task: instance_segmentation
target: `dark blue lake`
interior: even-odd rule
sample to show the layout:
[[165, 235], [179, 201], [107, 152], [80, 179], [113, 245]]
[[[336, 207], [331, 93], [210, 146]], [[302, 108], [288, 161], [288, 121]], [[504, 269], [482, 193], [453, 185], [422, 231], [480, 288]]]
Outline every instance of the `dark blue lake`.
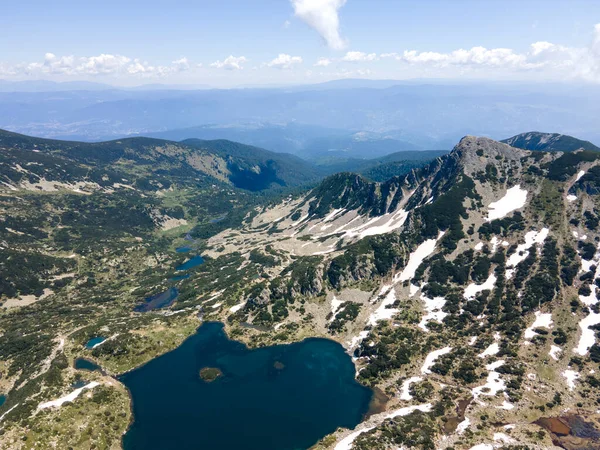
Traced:
[[199, 255], [193, 257], [184, 263], [176, 267], [177, 272], [178, 271], [183, 271], [191, 269], [204, 263], [204, 259]]
[[[123, 438], [124, 450], [152, 449], [203, 450], [306, 450], [321, 438], [341, 427], [354, 428], [368, 411], [373, 392], [355, 381], [355, 366], [342, 347], [334, 341], [322, 339], [308, 339], [298, 343], [274, 346], [251, 350], [241, 343], [227, 339], [221, 323], [207, 323], [175, 350], [151, 361], [145, 365], [119, 378], [130, 390], [133, 401], [134, 422]], [[198, 372], [205, 367], [219, 368], [223, 375], [212, 382], [202, 381]]]
[[173, 287], [165, 291], [154, 295], [145, 299], [143, 303], [135, 307], [134, 310], [137, 312], [147, 312], [152, 310], [157, 309], [163, 308], [171, 305], [176, 299], [179, 293], [178, 289]]
[[5, 402], [7, 397], [4, 395], [0, 395], [0, 408]]
[[74, 362], [74, 368], [80, 370], [92, 371], [101, 370], [101, 369], [102, 368], [92, 361], [89, 360], [85, 358], [77, 358]]
[[91, 349], [96, 345], [102, 343], [102, 342], [107, 339], [103, 337], [95, 337], [91, 339], [85, 344], [85, 346], [87, 349]]

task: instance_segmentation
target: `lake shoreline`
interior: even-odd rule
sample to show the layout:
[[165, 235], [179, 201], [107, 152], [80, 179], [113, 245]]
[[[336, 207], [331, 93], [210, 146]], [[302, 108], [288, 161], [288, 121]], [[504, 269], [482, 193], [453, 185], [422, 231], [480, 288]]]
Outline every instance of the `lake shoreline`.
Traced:
[[[342, 356], [348, 360], [343, 364], [347, 367], [348, 375], [346, 379], [356, 386], [357, 392], [362, 392], [361, 396], [367, 395], [366, 401], [362, 400], [358, 407], [363, 411], [352, 426], [358, 425], [364, 418], [375, 413], [372, 409], [372, 403], [375, 396], [372, 389], [359, 383], [355, 377], [355, 367], [344, 347], [338, 342], [331, 339], [316, 337], [308, 337], [290, 344], [284, 343], [266, 347], [254, 348], [248, 346], [246, 342], [231, 339], [226, 329], [226, 324], [218, 321], [203, 322], [197, 329], [195, 333], [185, 338], [179, 346], [154, 358], [138, 366], [116, 376], [117, 381], [126, 388], [130, 399], [131, 420], [123, 435], [123, 447], [127, 450], [130, 442], [136, 438], [136, 421], [142, 421], [137, 424], [138, 432], [145, 420], [136, 413], [136, 402], [146, 402], [139, 399], [139, 387], [135, 386], [135, 381], [139, 376], [140, 370], [154, 370], [149, 365], [159, 366], [165, 361], [160, 358], [176, 358], [173, 354], [179, 350], [185, 353], [189, 358], [190, 347], [203, 344], [205, 337], [198, 337], [200, 333], [206, 331], [208, 327], [217, 327], [218, 331], [211, 332], [223, 335], [218, 338], [223, 340], [221, 346], [235, 348], [234, 354], [238, 354], [230, 358], [248, 358], [256, 352], [261, 355], [266, 352], [270, 354], [283, 354], [287, 351], [299, 351], [305, 347], [311, 348], [320, 344]], [[195, 376], [202, 384], [214, 386], [223, 383], [234, 383], [240, 378], [235, 372], [245, 373], [252, 370], [252, 364], [248, 367], [244, 365], [235, 368], [234, 372], [225, 370], [217, 365], [209, 365], [223, 372], [211, 382], [203, 381], [199, 376], [199, 371], [195, 371]], [[276, 381], [282, 376], [291, 376], [286, 372], [291, 369], [277, 358], [271, 368], [273, 373], [269, 377]], [[339, 427], [337, 426], [326, 434], [319, 437], [313, 444], [327, 435], [334, 432]], [[172, 400], [166, 400], [162, 403], [170, 405]], [[199, 342], [190, 342], [193, 338]], [[193, 397], [193, 391], [188, 393]], [[218, 426], [224, 426], [220, 422]], [[230, 373], [234, 374], [232, 379]]]

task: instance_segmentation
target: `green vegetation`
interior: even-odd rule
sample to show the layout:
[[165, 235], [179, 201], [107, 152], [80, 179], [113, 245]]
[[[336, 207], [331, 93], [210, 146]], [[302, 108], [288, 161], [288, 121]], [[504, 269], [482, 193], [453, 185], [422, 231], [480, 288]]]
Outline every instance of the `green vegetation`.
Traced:
[[212, 382], [216, 380], [218, 378], [222, 376], [222, 373], [220, 369], [216, 368], [208, 367], [206, 367], [201, 369], [199, 374], [202, 380], [206, 382]]

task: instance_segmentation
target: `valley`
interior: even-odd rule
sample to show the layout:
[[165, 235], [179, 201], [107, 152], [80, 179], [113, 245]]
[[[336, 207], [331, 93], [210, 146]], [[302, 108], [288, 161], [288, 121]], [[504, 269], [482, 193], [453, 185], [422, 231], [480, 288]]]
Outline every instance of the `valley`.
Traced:
[[[553, 139], [553, 148], [519, 148], [487, 138], [465, 136], [451, 152], [424, 159], [397, 159], [407, 164], [386, 169], [382, 178], [347, 172], [326, 175], [298, 158], [226, 141], [168, 141], [140, 138], [93, 144], [44, 140], [0, 131], [0, 334], [0, 394], [7, 396], [0, 408], [0, 448], [121, 448], [123, 434], [135, 428], [135, 399], [122, 382], [181, 351], [202, 331], [220, 321], [229, 343], [245, 343], [248, 352], [272, 351], [279, 346], [305, 346], [321, 337], [338, 343], [355, 365], [355, 387], [373, 390], [386, 400], [367, 418], [363, 400], [353, 419], [334, 423], [300, 444], [318, 450], [399, 449], [598, 448], [599, 438], [600, 305], [598, 301], [600, 153]], [[204, 364], [223, 371], [209, 389], [227, 381], [229, 365], [214, 359]], [[163, 433], [168, 437], [180, 425], [164, 423]], [[513, 139], [510, 144], [523, 147], [531, 139]]]

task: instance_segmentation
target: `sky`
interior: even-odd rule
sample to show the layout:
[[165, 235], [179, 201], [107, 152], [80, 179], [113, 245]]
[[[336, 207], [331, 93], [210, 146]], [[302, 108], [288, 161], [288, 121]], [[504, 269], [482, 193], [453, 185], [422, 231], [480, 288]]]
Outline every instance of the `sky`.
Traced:
[[0, 17], [0, 79], [69, 81], [84, 80], [127, 86], [155, 83], [201, 85], [220, 87], [314, 83], [343, 78], [393, 79], [400, 80], [420, 78], [545, 81], [559, 81], [567, 83], [600, 83], [600, 1], [592, 0], [212, 0], [179, 1], [138, 0], [4, 0]]

